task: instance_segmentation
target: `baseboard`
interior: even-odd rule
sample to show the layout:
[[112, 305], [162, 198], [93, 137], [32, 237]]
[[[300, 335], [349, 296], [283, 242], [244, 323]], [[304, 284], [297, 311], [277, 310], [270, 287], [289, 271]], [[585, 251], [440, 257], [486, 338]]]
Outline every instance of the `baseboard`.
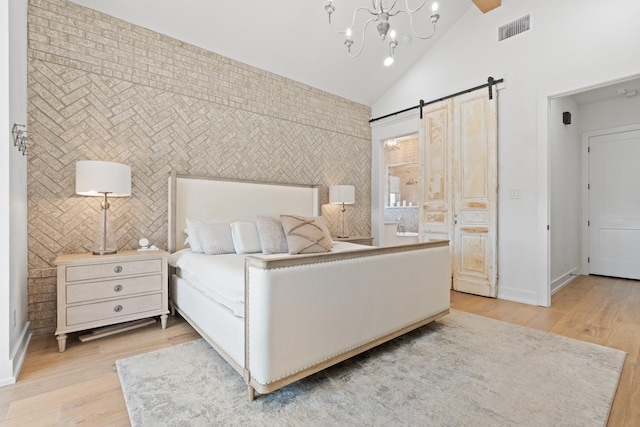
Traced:
[[0, 386], [15, 384], [25, 359], [27, 350], [32, 334], [30, 327], [30, 322], [27, 322], [24, 327], [21, 333], [14, 351], [9, 360], [0, 362]]
[[505, 287], [498, 286], [498, 298], [515, 302], [527, 304], [532, 305], [538, 305], [538, 294], [534, 292], [524, 291], [517, 289]]
[[551, 282], [551, 294], [552, 295], [577, 278], [579, 274], [579, 267], [575, 267], [575, 268], [564, 274]]

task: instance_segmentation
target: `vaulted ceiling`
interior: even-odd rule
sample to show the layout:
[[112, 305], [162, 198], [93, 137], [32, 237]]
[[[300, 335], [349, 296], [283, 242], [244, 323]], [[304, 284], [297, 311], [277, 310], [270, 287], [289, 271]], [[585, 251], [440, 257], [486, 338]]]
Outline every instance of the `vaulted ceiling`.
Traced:
[[[224, 1], [196, 0], [71, 0], [76, 3], [111, 15], [124, 20], [204, 48], [222, 55], [370, 106], [386, 91], [465, 13], [476, 13], [482, 20], [481, 10], [488, 11], [500, 4], [500, 0], [441, 0], [438, 12], [441, 16], [435, 36], [427, 41], [414, 37], [406, 44], [404, 35], [411, 33], [404, 13], [390, 20], [396, 29], [399, 41], [393, 66], [385, 67], [382, 62], [388, 55], [387, 43], [380, 40], [374, 26], [370, 24], [363, 53], [354, 59], [348, 57], [344, 44], [344, 37], [330, 29], [324, 7], [328, 0], [283, 0], [272, 2], [262, 0]], [[371, 0], [354, 0], [349, 2], [335, 1], [334, 23], [343, 27], [348, 26], [354, 6], [370, 7]], [[429, 32], [430, 1], [422, 14], [418, 31], [423, 34]], [[409, 1], [410, 7], [416, 7], [417, 1]], [[405, 3], [399, 0], [398, 5]]]

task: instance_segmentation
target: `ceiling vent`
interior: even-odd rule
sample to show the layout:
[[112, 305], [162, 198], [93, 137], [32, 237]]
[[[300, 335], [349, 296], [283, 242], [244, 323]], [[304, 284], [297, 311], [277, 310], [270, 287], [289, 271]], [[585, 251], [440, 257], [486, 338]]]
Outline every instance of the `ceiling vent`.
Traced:
[[526, 31], [530, 30], [530, 14], [520, 18], [502, 26], [498, 28], [499, 41], [502, 41], [506, 39]]

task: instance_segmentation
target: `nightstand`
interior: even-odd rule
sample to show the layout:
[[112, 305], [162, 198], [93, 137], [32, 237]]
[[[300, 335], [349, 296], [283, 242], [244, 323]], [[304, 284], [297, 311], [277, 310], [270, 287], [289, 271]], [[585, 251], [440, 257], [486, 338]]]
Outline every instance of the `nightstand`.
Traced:
[[[117, 325], [95, 331], [84, 339], [80, 337], [81, 341], [97, 338], [144, 325], [140, 320], [160, 315], [162, 329], [166, 328], [168, 309], [168, 275], [167, 252], [159, 250], [123, 251], [112, 255], [72, 254], [58, 256], [55, 261], [57, 268], [57, 328], [55, 332], [58, 342], [60, 352], [65, 352], [67, 333], [112, 325]], [[128, 325], [123, 323], [139, 320]], [[155, 322], [154, 318], [146, 324]]]
[[371, 246], [373, 238], [369, 236], [351, 236], [347, 237], [332, 237], [333, 240], [338, 241], [354, 243], [356, 244], [367, 245]]

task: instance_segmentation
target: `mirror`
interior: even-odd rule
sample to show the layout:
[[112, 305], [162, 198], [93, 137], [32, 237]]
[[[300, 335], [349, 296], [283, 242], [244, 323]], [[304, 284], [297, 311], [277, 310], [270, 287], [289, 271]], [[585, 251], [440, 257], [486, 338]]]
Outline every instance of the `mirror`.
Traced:
[[391, 207], [414, 206], [418, 205], [418, 186], [419, 167], [418, 162], [411, 162], [402, 164], [392, 165], [387, 167], [387, 189], [386, 206]]

